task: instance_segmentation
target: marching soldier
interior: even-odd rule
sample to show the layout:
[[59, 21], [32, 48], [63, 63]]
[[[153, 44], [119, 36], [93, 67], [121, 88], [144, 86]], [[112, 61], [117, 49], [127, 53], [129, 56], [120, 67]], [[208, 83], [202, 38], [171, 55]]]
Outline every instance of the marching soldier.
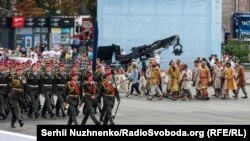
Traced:
[[80, 78], [82, 77], [81, 74], [78, 69], [76, 65], [74, 64], [71, 71], [71, 75], [72, 73], [76, 73], [78, 76], [78, 81], [79, 81], [83, 80]]
[[10, 87], [11, 87], [10, 98], [11, 109], [12, 113], [11, 126], [13, 128], [15, 128], [15, 124], [16, 120], [18, 120], [21, 128], [24, 124], [22, 121], [20, 110], [20, 99], [21, 97], [24, 93], [24, 86], [23, 81], [25, 78], [26, 77], [22, 76], [22, 69], [18, 67], [16, 70], [16, 73], [11, 76]]
[[102, 124], [107, 125], [108, 121], [109, 121], [111, 125], [114, 125], [114, 122], [112, 116], [112, 110], [114, 106], [115, 102], [115, 97], [116, 97], [118, 102], [120, 102], [120, 98], [119, 93], [117, 90], [115, 83], [115, 82], [110, 81], [112, 80], [112, 74], [110, 73], [106, 73], [106, 80], [103, 81], [101, 89], [101, 93], [99, 94], [102, 94], [104, 103], [102, 111], [100, 117], [100, 121], [101, 121], [105, 122]]
[[[78, 76], [77, 73], [73, 72], [71, 75], [72, 80], [68, 82], [67, 82], [66, 86], [67, 100], [68, 105], [69, 103], [68, 112], [69, 119], [68, 121], [68, 125], [71, 125], [73, 123], [76, 125], [78, 125], [78, 122], [76, 118], [77, 115], [80, 107], [81, 107], [83, 98], [82, 97], [82, 93], [81, 84], [78, 80]], [[81, 100], [81, 105], [80, 103]]]
[[94, 81], [97, 82], [98, 90], [97, 98], [96, 99], [98, 104], [94, 108], [94, 112], [96, 113], [97, 106], [98, 106], [98, 108], [100, 112], [102, 111], [101, 108], [101, 96], [102, 94], [100, 92], [102, 84], [102, 83], [105, 79], [105, 75], [102, 68], [102, 65], [98, 65], [96, 69], [97, 69], [94, 75]]
[[86, 106], [86, 110], [87, 110], [81, 124], [84, 125], [85, 125], [89, 117], [90, 116], [93, 121], [96, 125], [100, 125], [100, 121], [99, 123], [98, 121], [94, 115], [94, 111], [92, 105], [92, 103], [96, 102], [95, 98], [96, 98], [97, 91], [97, 87], [95, 82], [93, 81], [93, 77], [91, 73], [87, 76], [88, 78], [87, 83], [86, 81], [83, 85], [84, 96], [85, 94], [84, 99], [85, 105], [83, 106]]
[[60, 110], [61, 110], [63, 118], [64, 117], [67, 115], [64, 113], [64, 107], [63, 103], [67, 102], [66, 101], [66, 90], [65, 85], [68, 81], [69, 79], [69, 75], [65, 72], [65, 68], [64, 64], [61, 63], [59, 66], [59, 72], [55, 74], [57, 75], [55, 76], [56, 82], [55, 81], [56, 88], [57, 99], [56, 106], [56, 113], [57, 117], [61, 117], [60, 113], [59, 115]]
[[[82, 70], [81, 78], [81, 82], [84, 83], [86, 83], [84, 82], [88, 80], [88, 74], [91, 73], [92, 73], [92, 65], [90, 62], [87, 67], [87, 70]], [[83, 110], [83, 114], [87, 113], [86, 112], [86, 105], [84, 104]], [[96, 107], [94, 110], [94, 114], [96, 114]]]
[[38, 71], [37, 64], [33, 64], [32, 67], [32, 72], [29, 72], [26, 77], [27, 77], [27, 82], [28, 92], [30, 100], [30, 107], [28, 115], [29, 118], [33, 118], [32, 114], [34, 111], [35, 117], [35, 118], [39, 117], [40, 114], [38, 113], [39, 99], [39, 94], [41, 91], [42, 84], [41, 75]]
[[0, 116], [2, 116], [3, 120], [5, 120], [8, 114], [9, 109], [8, 108], [8, 103], [7, 103], [9, 87], [8, 83], [10, 82], [8, 82], [10, 75], [11, 74], [5, 71], [5, 67], [3, 63], [1, 61], [0, 66]]
[[45, 100], [42, 111], [42, 116], [43, 118], [47, 118], [46, 115], [46, 111], [47, 109], [49, 113], [51, 117], [51, 118], [55, 115], [52, 109], [51, 98], [54, 91], [54, 77], [51, 71], [52, 71], [51, 67], [49, 63], [47, 63], [46, 66], [46, 71], [47, 72], [43, 73], [42, 77], [43, 91], [45, 99]]
[[88, 64], [87, 69], [86, 70], [82, 70], [82, 75], [81, 73], [82, 78], [81, 81], [83, 82], [88, 80], [87, 76], [88, 76], [89, 73], [92, 73], [92, 64]]

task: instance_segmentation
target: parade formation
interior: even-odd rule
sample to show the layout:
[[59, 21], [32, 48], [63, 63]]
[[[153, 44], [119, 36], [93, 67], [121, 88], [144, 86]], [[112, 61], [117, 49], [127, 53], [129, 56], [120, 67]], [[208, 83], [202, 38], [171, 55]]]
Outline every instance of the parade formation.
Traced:
[[[80, 111], [79, 110], [84, 103], [83, 113], [86, 115], [80, 124], [84, 125], [90, 116], [96, 125], [100, 125], [100, 123], [95, 116], [97, 108], [98, 108], [102, 118], [100, 118], [106, 125], [108, 121], [113, 125], [112, 114], [112, 110], [115, 100], [115, 96], [119, 102], [120, 98], [115, 83], [112, 79], [111, 68], [107, 67], [106, 69], [106, 73], [97, 71], [95, 74], [92, 74], [92, 69], [91, 64], [88, 64], [88, 69], [84, 70], [80, 70], [80, 66], [78, 61], [74, 61], [72, 68], [68, 71], [65, 70], [65, 64], [62, 62], [55, 64], [53, 60], [47, 60], [43, 66], [40, 60], [33, 64], [29, 61], [22, 63], [13, 60], [9, 60], [0, 63], [0, 93], [0, 113], [2, 120], [6, 119], [10, 112], [12, 113], [11, 126], [12, 128], [16, 128], [15, 123], [17, 119], [21, 128], [24, 124], [22, 121], [22, 113], [27, 112], [29, 118], [37, 118], [41, 115], [42, 118], [47, 118], [48, 113], [52, 119], [54, 116], [66, 118], [66, 108], [69, 117], [68, 124], [73, 124], [78, 125], [78, 122], [76, 118]], [[40, 94], [44, 97], [45, 101], [42, 104], [40, 100]], [[57, 95], [57, 101], [54, 101], [53, 96]], [[103, 67], [98, 64], [97, 69], [101, 68]], [[103, 98], [103, 105], [101, 108], [101, 100]]]
[[[234, 63], [231, 56], [225, 54], [220, 61], [216, 55], [211, 55], [208, 62], [205, 58], [202, 59], [198, 58], [194, 62], [194, 70], [189, 69], [188, 65], [183, 63], [179, 60], [169, 62], [169, 68], [165, 71], [161, 69], [157, 57], [148, 59], [148, 66], [146, 72], [138, 68], [137, 62], [131, 62], [130, 66], [126, 71], [122, 68], [112, 68], [109, 66], [101, 63], [101, 59], [97, 58], [97, 64], [95, 72], [92, 71], [92, 61], [87, 61], [87, 67], [82, 68], [82, 62], [76, 59], [69, 68], [68, 63], [62, 60], [52, 59], [39, 59], [35, 64], [29, 61], [21, 63], [17, 61], [8, 59], [0, 62], [0, 113], [3, 121], [11, 114], [11, 127], [16, 128], [15, 124], [17, 120], [21, 128], [24, 126], [23, 120], [23, 114], [27, 114], [29, 118], [47, 118], [48, 114], [51, 118], [58, 117], [65, 118], [68, 114], [68, 125], [74, 124], [78, 126], [77, 116], [82, 113], [85, 115], [80, 124], [85, 125], [89, 117], [92, 119], [95, 125], [108, 124], [114, 125], [114, 116], [112, 116], [112, 110], [115, 104], [115, 98], [120, 105], [120, 93], [124, 93], [129, 99], [134, 95], [140, 97], [145, 95], [146, 99], [151, 101], [157, 96], [159, 101], [164, 98], [168, 98], [175, 101], [179, 99], [184, 100], [191, 100], [194, 98], [200, 100], [209, 100], [208, 87], [213, 87], [215, 98], [230, 99], [229, 90], [233, 92], [233, 98], [236, 99], [239, 97], [239, 91], [241, 88], [244, 94], [243, 98], [248, 98], [245, 88], [246, 82], [244, 68], [240, 62]], [[191, 93], [192, 86], [196, 89], [196, 94]], [[44, 103], [41, 103], [40, 96], [44, 97]], [[95, 116], [99, 110], [100, 118]], [[135, 88], [136, 94], [133, 93]], [[57, 97], [55, 102], [54, 96]]]

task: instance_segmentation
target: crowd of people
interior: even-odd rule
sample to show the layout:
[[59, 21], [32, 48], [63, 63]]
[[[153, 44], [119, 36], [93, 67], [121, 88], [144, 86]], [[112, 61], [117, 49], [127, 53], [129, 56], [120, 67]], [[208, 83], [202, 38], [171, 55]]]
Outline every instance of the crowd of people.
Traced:
[[[208, 88], [211, 86], [214, 90], [213, 96], [223, 99], [230, 99], [229, 95], [229, 91], [232, 90], [235, 99], [239, 98], [238, 97], [239, 91], [241, 88], [244, 94], [243, 98], [248, 98], [247, 93], [245, 88], [246, 80], [244, 68], [241, 62], [234, 63], [232, 56], [227, 55], [223, 55], [222, 59], [218, 59], [216, 55], [211, 55], [208, 62], [205, 58], [198, 57], [194, 62], [194, 68], [190, 69], [187, 64], [183, 63], [178, 59], [175, 61], [170, 61], [169, 68], [165, 71], [161, 70], [160, 67], [155, 58], [149, 59], [149, 64], [148, 68], [146, 72], [138, 71], [136, 63], [132, 63], [131, 67], [128, 70], [128, 74], [127, 80], [129, 85], [121, 83], [123, 81], [127, 79], [123, 76], [121, 77], [117, 77], [118, 89], [120, 85], [126, 85], [123, 88], [127, 85], [127, 97], [131, 97], [135, 88], [137, 95], [146, 95], [148, 100], [152, 100], [156, 96], [158, 96], [160, 101], [164, 97], [166, 97], [175, 100], [182, 97], [182, 100], [190, 100], [194, 97], [201, 100], [209, 100]], [[192, 95], [191, 91], [192, 87], [195, 87], [196, 93]]]
[[[185, 100], [194, 98], [201, 100], [209, 100], [208, 87], [214, 88], [214, 96], [223, 99], [229, 99], [229, 91], [232, 90], [234, 99], [238, 99], [239, 91], [242, 88], [244, 95], [242, 98], [248, 98], [245, 88], [246, 82], [244, 68], [240, 61], [235, 64], [231, 56], [225, 55], [219, 60], [216, 55], [211, 55], [208, 62], [205, 58], [197, 58], [194, 62], [194, 69], [189, 68], [187, 64], [181, 62], [180, 60], [170, 61], [169, 68], [165, 71], [160, 69], [159, 61], [159, 57], [149, 59], [146, 71], [140, 70], [136, 61], [131, 63], [128, 69], [120, 68], [112, 68], [104, 63], [104, 61], [97, 58], [95, 72], [93, 72], [92, 59], [85, 53], [74, 58], [74, 52], [78, 53], [75, 48], [71, 57], [66, 56], [73, 52], [69, 51], [64, 54], [65, 48], [59, 48], [54, 51], [54, 56], [46, 55], [46, 48], [39, 56], [36, 49], [30, 49], [31, 53], [26, 53], [26, 57], [34, 56], [38, 58], [35, 63], [30, 60], [21, 63], [15, 60], [9, 59], [12, 54], [20, 54], [24, 56], [24, 49], [17, 49], [14, 51], [4, 50], [1, 57], [0, 68], [0, 115], [4, 121], [10, 112], [12, 112], [11, 127], [15, 129], [15, 122], [18, 121], [21, 127], [25, 124], [22, 122], [23, 114], [27, 113], [29, 118], [38, 118], [41, 114], [42, 118], [47, 118], [48, 113], [52, 119], [55, 116], [64, 118], [68, 115], [68, 124], [74, 124], [78, 125], [77, 117], [79, 110], [83, 105], [83, 113], [85, 115], [81, 123], [84, 126], [90, 116], [93, 121], [96, 125], [100, 125], [102, 121], [104, 125], [109, 123], [113, 125], [112, 110], [114, 106], [115, 98], [120, 102], [120, 93], [124, 93], [129, 99], [133, 95], [140, 96], [145, 95], [147, 100], [152, 100], [157, 96], [159, 101], [166, 97], [175, 100], [180, 99]], [[193, 86], [196, 91], [195, 95], [190, 92]], [[66, 67], [69, 61], [73, 62], [71, 67]], [[43, 104], [40, 99], [41, 94], [45, 100]], [[100, 111], [100, 117], [96, 119], [96, 113]], [[54, 100], [54, 96], [57, 96], [57, 101]], [[91, 53], [91, 47], [87, 50]]]

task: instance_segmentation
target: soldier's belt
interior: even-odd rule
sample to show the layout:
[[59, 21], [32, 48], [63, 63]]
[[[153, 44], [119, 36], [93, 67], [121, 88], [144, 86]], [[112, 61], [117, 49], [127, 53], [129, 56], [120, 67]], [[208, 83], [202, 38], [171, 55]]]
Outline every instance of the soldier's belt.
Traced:
[[61, 87], [65, 87], [65, 84], [57, 84], [57, 86]]
[[12, 88], [12, 90], [23, 91], [23, 89], [19, 88]]
[[8, 86], [8, 84], [0, 84], [0, 86]]
[[86, 94], [84, 95], [91, 96], [92, 96], [92, 94]]
[[45, 87], [52, 87], [52, 84], [44, 84]]
[[114, 97], [114, 95], [106, 94], [103, 95], [105, 96]]
[[72, 97], [77, 98], [80, 96], [76, 95], [68, 95], [68, 97]]
[[37, 88], [39, 86], [37, 85], [27, 85], [30, 87]]

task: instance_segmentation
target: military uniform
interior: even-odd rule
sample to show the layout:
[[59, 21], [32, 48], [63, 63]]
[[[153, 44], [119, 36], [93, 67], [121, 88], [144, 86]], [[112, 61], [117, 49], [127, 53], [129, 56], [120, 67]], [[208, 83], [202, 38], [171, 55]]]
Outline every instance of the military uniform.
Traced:
[[36, 119], [39, 115], [38, 111], [39, 101], [40, 103], [39, 97], [39, 93], [41, 93], [42, 82], [41, 78], [41, 74], [37, 72], [36, 73], [32, 72], [29, 72], [27, 75], [27, 83], [28, 93], [30, 100], [30, 108], [28, 116], [31, 118], [32, 118], [32, 113], [34, 112], [35, 114]]
[[59, 113], [61, 109], [62, 115], [64, 117], [67, 115], [64, 112], [64, 107], [63, 103], [66, 102], [66, 89], [65, 85], [68, 81], [69, 80], [69, 76], [68, 73], [63, 72], [60, 72], [56, 73], [55, 79], [56, 79], [55, 83], [56, 89], [57, 98], [56, 107], [56, 114], [59, 118], [60, 117]]
[[0, 72], [0, 116], [4, 117], [2, 118], [5, 119], [8, 113], [9, 109], [8, 97], [9, 87], [8, 82], [9, 84], [10, 73], [6, 72]]
[[[28, 106], [30, 102], [29, 100], [28, 89], [26, 78], [24, 82], [23, 81], [24, 85], [24, 94], [22, 98], [21, 96], [21, 103], [22, 107], [25, 111], [26, 113], [28, 110]], [[26, 76], [28, 76], [26, 75], [32, 71], [28, 68], [27, 68], [23, 70], [23, 75]], [[25, 65], [27, 64], [26, 62]]]
[[[97, 87], [96, 83], [92, 81], [90, 82], [88, 81], [83, 84], [84, 97], [83, 101], [84, 99], [85, 105], [84, 105], [86, 108], [86, 112], [84, 117], [82, 121], [82, 125], [85, 125], [87, 121], [87, 120], [89, 117], [90, 116], [93, 121], [96, 125], [100, 124], [94, 115], [94, 111], [92, 105], [94, 103], [96, 103], [96, 100], [95, 100], [97, 92]], [[92, 75], [93, 74], [89, 74], [88, 77], [91, 77]]]
[[[103, 121], [105, 126], [108, 122], [109, 121], [111, 125], [115, 125], [114, 124], [112, 116], [112, 110], [115, 103], [115, 96], [117, 99], [117, 101], [120, 101], [120, 97], [116, 87], [115, 82], [109, 82], [108, 80], [104, 80], [102, 84], [101, 91], [101, 93], [103, 97], [103, 101], [104, 103], [100, 118], [100, 121]], [[110, 75], [112, 74], [106, 74], [106, 77]]]
[[[53, 102], [52, 95], [53, 94], [55, 89], [53, 88], [55, 88], [54, 83], [54, 74], [53, 76], [52, 72], [46, 72], [42, 74], [42, 91], [44, 95], [45, 99], [45, 100], [42, 111], [42, 117], [46, 118], [46, 110], [48, 110], [48, 111], [51, 116], [51, 119], [54, 115], [54, 111], [53, 113], [52, 106], [53, 106], [52, 103]], [[47, 68], [49, 65], [50, 64], [47, 64]]]
[[[23, 82], [25, 78], [24, 76], [19, 76], [16, 74], [15, 74], [11, 76], [10, 87], [11, 87], [10, 98], [11, 109], [12, 113], [11, 126], [13, 128], [15, 128], [15, 125], [14, 125], [17, 119], [19, 122], [21, 128], [23, 125], [21, 116], [20, 107], [19, 103], [20, 105], [21, 96], [25, 95], [24, 94], [24, 84]], [[22, 69], [20, 68], [16, 70], [19, 71]]]
[[[100, 89], [101, 91], [102, 83], [105, 79], [105, 74], [104, 73], [96, 72], [95, 71], [94, 77], [94, 81], [97, 82], [98, 91], [97, 94], [97, 98], [96, 96], [97, 104], [99, 104], [95, 106], [94, 105], [94, 109], [95, 113], [98, 105], [98, 107], [99, 111], [101, 112], [101, 94], [102, 96]], [[101, 67], [102, 66], [97, 66], [97, 68]]]
[[[82, 101], [83, 100], [82, 95], [81, 83], [78, 81], [73, 82], [72, 80], [68, 82], [67, 82], [66, 86], [67, 100], [68, 105], [69, 103], [68, 112], [69, 117], [68, 124], [69, 125], [70, 125], [74, 122], [75, 125], [79, 125], [78, 124], [76, 117], [78, 113], [78, 107], [80, 103], [80, 101]], [[75, 73], [73, 73], [72, 72], [71, 77], [73, 77], [78, 74]]]

